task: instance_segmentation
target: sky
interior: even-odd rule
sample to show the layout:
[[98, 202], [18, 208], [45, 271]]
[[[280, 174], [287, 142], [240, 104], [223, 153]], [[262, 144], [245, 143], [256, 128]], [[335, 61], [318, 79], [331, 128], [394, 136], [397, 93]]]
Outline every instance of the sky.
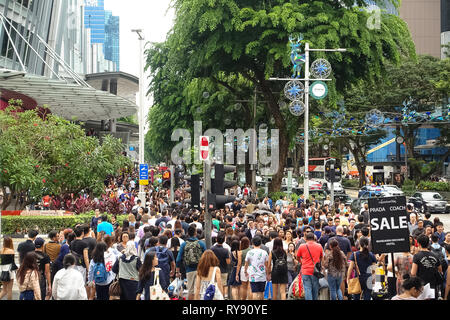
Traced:
[[[142, 29], [146, 40], [150, 42], [163, 42], [173, 25], [174, 12], [173, 9], [168, 10], [171, 0], [105, 0], [105, 9], [112, 11], [113, 15], [120, 17], [120, 71], [122, 71], [139, 77], [139, 44], [138, 35], [130, 30], [134, 29]], [[151, 106], [151, 97], [147, 97], [146, 107]], [[148, 75], [146, 73], [145, 88], [148, 88]], [[145, 110], [146, 115], [149, 110]]]

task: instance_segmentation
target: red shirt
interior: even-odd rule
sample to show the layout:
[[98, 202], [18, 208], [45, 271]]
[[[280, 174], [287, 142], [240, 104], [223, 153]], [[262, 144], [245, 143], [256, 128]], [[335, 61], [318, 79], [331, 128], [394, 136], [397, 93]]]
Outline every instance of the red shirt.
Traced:
[[[314, 264], [320, 262], [323, 257], [323, 249], [321, 245], [313, 241], [308, 241], [307, 244], [302, 244], [299, 248], [297, 254], [298, 260], [302, 263], [301, 272], [304, 275], [313, 275], [314, 271]], [[313, 260], [310, 259], [312, 255]], [[308, 248], [311, 254], [310, 256]]]

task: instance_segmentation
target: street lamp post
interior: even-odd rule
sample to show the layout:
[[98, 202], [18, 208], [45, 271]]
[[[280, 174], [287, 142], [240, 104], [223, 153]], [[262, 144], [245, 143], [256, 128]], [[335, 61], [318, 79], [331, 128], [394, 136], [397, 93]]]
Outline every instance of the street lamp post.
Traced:
[[293, 78], [289, 79], [271, 78], [268, 80], [279, 81], [289, 81], [294, 80], [305, 81], [305, 110], [304, 115], [305, 119], [304, 130], [304, 162], [305, 166], [304, 171], [304, 191], [305, 199], [309, 199], [309, 103], [310, 85], [310, 81], [331, 81], [331, 79], [320, 79], [310, 78], [310, 52], [346, 52], [347, 50], [342, 48], [334, 49], [310, 49], [308, 41], [305, 44], [305, 79], [299, 79]]
[[[144, 126], [145, 122], [144, 107], [144, 89], [145, 91], [144, 82], [144, 44], [145, 38], [142, 29], [133, 29], [132, 32], [136, 32], [139, 38], [140, 47], [139, 54], [139, 66], [140, 70], [139, 83], [139, 103], [138, 110], [139, 132], [139, 164], [144, 164]], [[145, 191], [144, 186], [139, 183], [139, 194], [138, 198], [141, 200], [141, 204], [144, 208], [146, 205], [146, 195]]]

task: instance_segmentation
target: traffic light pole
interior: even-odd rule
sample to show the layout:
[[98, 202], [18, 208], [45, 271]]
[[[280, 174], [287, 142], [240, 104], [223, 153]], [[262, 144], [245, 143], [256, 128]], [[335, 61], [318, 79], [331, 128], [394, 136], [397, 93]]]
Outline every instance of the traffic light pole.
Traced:
[[203, 166], [204, 179], [203, 183], [204, 187], [204, 193], [205, 207], [204, 205], [205, 214], [204, 218], [205, 224], [205, 241], [207, 249], [210, 249], [212, 246], [212, 219], [210, 211], [209, 213], [208, 196], [208, 192], [211, 192], [211, 166], [208, 161], [204, 161]]
[[171, 179], [170, 190], [170, 204], [173, 204], [174, 202], [174, 193], [175, 175], [175, 167], [176, 166], [172, 165], [170, 167], [171, 176], [170, 179]]
[[330, 167], [331, 171], [331, 190], [330, 209], [334, 208], [334, 187], [335, 173], [334, 175], [335, 166], [333, 162]]

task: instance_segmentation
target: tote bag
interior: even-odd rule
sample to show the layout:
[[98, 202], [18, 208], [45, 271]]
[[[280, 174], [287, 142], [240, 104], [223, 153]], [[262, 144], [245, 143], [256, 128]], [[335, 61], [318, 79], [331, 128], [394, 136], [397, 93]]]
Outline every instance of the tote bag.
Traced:
[[359, 279], [360, 274], [356, 258], [356, 253], [354, 253], [354, 257], [356, 269], [357, 273], [356, 272], [356, 277], [349, 280], [348, 285], [348, 294], [361, 294], [362, 291], [361, 286]]
[[155, 273], [155, 278], [154, 285], [150, 287], [150, 300], [170, 300], [169, 296], [162, 288], [159, 281], [159, 274], [160, 268], [156, 268]]

